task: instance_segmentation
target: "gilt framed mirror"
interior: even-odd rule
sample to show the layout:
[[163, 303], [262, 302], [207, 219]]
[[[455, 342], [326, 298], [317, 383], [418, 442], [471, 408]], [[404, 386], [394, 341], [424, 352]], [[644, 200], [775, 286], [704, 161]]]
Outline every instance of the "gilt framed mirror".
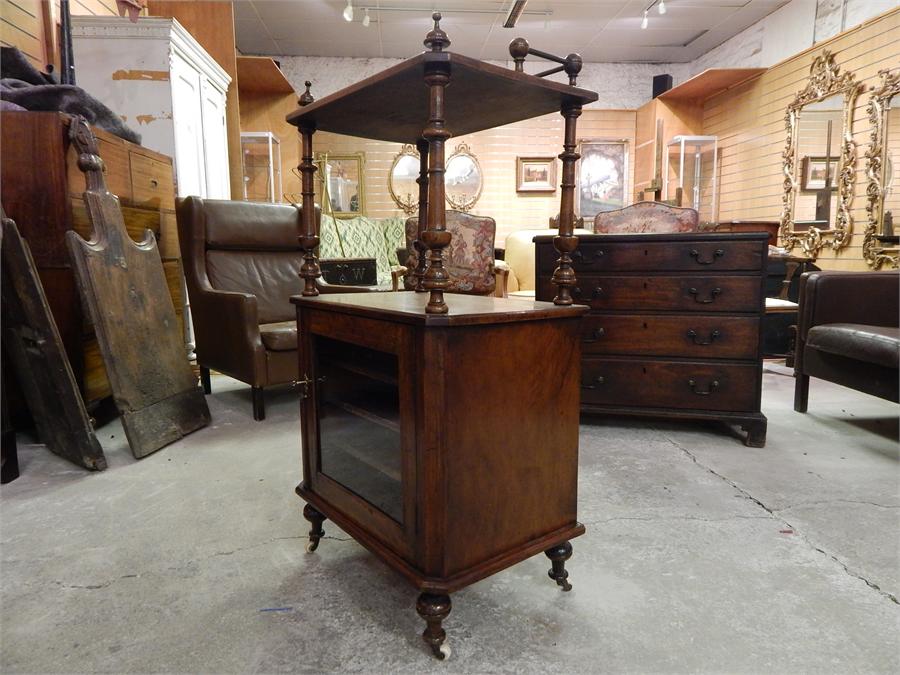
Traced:
[[827, 50], [813, 60], [806, 86], [796, 96], [785, 112], [786, 144], [783, 153], [784, 193], [780, 233], [783, 246], [789, 250], [800, 247], [805, 255], [815, 258], [826, 245], [838, 252], [849, 243], [853, 225], [850, 209], [855, 185], [856, 145], [852, 136], [853, 111], [860, 86], [852, 72], [841, 73], [832, 53]]
[[870, 125], [870, 144], [866, 153], [867, 199], [867, 222], [863, 244], [863, 257], [871, 268], [876, 269], [886, 265], [897, 269], [900, 250], [900, 150], [900, 69], [887, 69], [879, 71], [880, 84], [873, 89], [867, 108]]
[[389, 192], [392, 199], [407, 216], [411, 215], [418, 209], [419, 199], [419, 187], [417, 181], [420, 169], [420, 155], [413, 145], [405, 144], [395, 157], [390, 170], [388, 181]]
[[364, 176], [365, 155], [361, 152], [352, 154], [315, 153], [315, 161], [317, 168], [317, 197], [325, 207], [323, 211], [337, 218], [351, 218], [365, 214], [365, 199]]
[[479, 162], [465, 143], [460, 143], [447, 160], [445, 167], [445, 190], [447, 203], [455, 210], [466, 212], [471, 210], [480, 197], [483, 187], [483, 174]]

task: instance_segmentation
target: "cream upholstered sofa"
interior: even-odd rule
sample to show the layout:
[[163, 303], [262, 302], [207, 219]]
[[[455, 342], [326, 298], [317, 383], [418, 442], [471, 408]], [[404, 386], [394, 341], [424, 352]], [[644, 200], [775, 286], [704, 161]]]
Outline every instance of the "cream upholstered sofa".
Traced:
[[[541, 235], [554, 235], [559, 233], [557, 229], [526, 229], [516, 231], [508, 235], [506, 239], [504, 260], [509, 268], [509, 273], [507, 281], [507, 297], [535, 298], [535, 246], [533, 241], [534, 237]], [[593, 234], [590, 230], [580, 228], [573, 231], [577, 235]]]

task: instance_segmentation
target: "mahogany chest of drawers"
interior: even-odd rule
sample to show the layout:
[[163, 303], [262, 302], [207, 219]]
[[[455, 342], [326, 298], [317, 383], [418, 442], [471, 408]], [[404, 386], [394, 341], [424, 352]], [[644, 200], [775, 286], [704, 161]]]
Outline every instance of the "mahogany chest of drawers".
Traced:
[[[591, 307], [581, 326], [582, 357], [581, 406], [582, 412], [644, 415], [722, 420], [740, 426], [747, 431], [746, 445], [764, 447], [767, 421], [760, 409], [762, 364], [761, 337], [767, 258], [767, 235], [763, 233], [692, 233], [680, 234], [581, 235], [573, 263], [578, 279], [573, 294], [577, 302]], [[552, 300], [556, 290], [551, 280], [558, 258], [550, 236], [536, 236], [536, 300]]]

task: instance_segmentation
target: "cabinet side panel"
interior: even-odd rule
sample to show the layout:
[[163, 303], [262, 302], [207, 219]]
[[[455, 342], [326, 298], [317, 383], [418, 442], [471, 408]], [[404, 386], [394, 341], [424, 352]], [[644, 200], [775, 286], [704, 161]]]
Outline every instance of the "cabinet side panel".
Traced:
[[452, 575], [480, 562], [510, 552], [543, 535], [576, 523], [579, 404], [579, 321], [572, 319], [461, 329], [447, 331], [446, 406], [443, 447], [447, 501], [446, 572]]

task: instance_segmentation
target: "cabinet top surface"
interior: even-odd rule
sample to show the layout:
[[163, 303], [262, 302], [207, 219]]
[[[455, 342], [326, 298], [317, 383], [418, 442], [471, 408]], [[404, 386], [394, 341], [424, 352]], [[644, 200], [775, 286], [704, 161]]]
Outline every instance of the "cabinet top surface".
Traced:
[[[618, 234], [600, 234], [578, 235], [579, 244], [614, 243], [687, 242], [698, 240], [725, 241], [752, 241], [757, 242], [768, 241], [768, 233], [762, 231], [758, 232], [722, 232], [709, 231], [705, 232], [671, 233], [640, 233]], [[538, 235], [533, 238], [534, 243], [543, 244], [552, 244], [556, 235]]]
[[446, 68], [450, 78], [445, 97], [445, 116], [447, 127], [454, 137], [560, 111], [562, 104], [586, 104], [598, 100], [598, 93], [491, 64], [451, 52], [425, 52], [296, 110], [286, 118], [289, 123], [298, 127], [311, 125], [317, 130], [400, 143], [416, 143], [429, 120], [429, 91], [424, 82], [425, 67]]
[[449, 309], [447, 314], [425, 314], [425, 307], [429, 298], [429, 293], [403, 292], [373, 292], [361, 293], [325, 294], [313, 297], [293, 296], [290, 300], [299, 307], [310, 308], [433, 327], [441, 327], [508, 323], [581, 317], [588, 308], [579, 305], [557, 306], [551, 303], [517, 299], [450, 294], [444, 295]]

